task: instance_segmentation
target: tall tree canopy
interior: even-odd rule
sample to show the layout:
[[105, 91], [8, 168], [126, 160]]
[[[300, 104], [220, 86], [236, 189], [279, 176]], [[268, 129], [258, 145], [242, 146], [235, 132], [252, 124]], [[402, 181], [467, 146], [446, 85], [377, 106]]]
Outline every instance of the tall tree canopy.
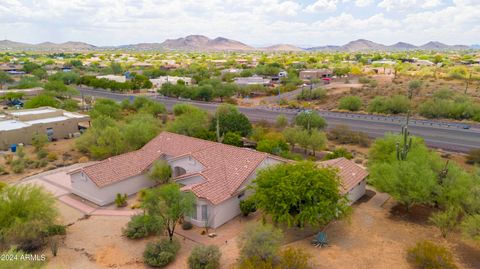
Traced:
[[296, 225], [301, 227], [307, 224], [314, 225], [323, 225], [334, 219], [343, 216], [348, 210], [348, 199], [339, 193], [340, 181], [336, 171], [326, 168], [318, 168], [314, 162], [300, 162], [293, 164], [281, 164], [264, 169], [259, 172], [252, 187], [256, 193], [252, 197], [257, 203], [257, 207], [273, 217], [274, 221], [287, 223], [289, 226]]

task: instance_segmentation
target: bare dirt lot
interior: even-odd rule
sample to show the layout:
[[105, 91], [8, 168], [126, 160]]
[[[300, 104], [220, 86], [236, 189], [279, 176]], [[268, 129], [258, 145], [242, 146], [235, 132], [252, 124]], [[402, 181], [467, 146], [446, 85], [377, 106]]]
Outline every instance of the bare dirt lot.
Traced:
[[[454, 233], [443, 239], [438, 230], [427, 222], [428, 214], [432, 212], [430, 208], [416, 207], [410, 214], [406, 214], [388, 195], [369, 191], [367, 196], [354, 206], [353, 214], [347, 219], [331, 223], [326, 229], [330, 245], [325, 248], [315, 248], [310, 243], [312, 230], [302, 231], [292, 228], [286, 230], [286, 244], [301, 247], [312, 255], [312, 261], [316, 268], [411, 268], [406, 259], [406, 251], [418, 241], [426, 239], [434, 241], [447, 247], [454, 253], [457, 262], [461, 268], [480, 268], [480, 246], [460, 240], [460, 234]], [[63, 224], [70, 224], [66, 237], [60, 245], [57, 257], [52, 257], [47, 247], [44, 251], [48, 256], [48, 268], [150, 268], [142, 263], [142, 254], [146, 243], [157, 239], [157, 237], [139, 240], [131, 240], [121, 236], [121, 230], [131, 218], [124, 216], [93, 216], [86, 218], [78, 211], [58, 202]], [[219, 245], [222, 252], [221, 268], [228, 269], [234, 265], [238, 256], [237, 238], [247, 223], [260, 222], [260, 217], [257, 213], [255, 216], [247, 219], [240, 217], [214, 231], [220, 236], [214, 239], [199, 235], [199, 227], [188, 232], [199, 236], [193, 237], [197, 242], [185, 238], [181, 235], [176, 235], [182, 246], [175, 261], [165, 268], [188, 268], [186, 260], [193, 246], [198, 243]]]
[[[84, 155], [75, 149], [75, 139], [62, 139], [57, 141], [47, 143], [45, 149], [56, 156], [56, 160], [49, 160], [47, 166], [36, 168], [27, 168], [21, 173], [14, 173], [10, 165], [6, 163], [5, 155], [14, 155], [16, 155], [10, 152], [4, 152], [4, 156], [0, 156], [0, 165], [4, 168], [6, 173], [0, 176], [0, 182], [12, 183], [17, 181], [20, 179], [59, 167], [70, 165], [78, 162], [80, 158], [84, 156]], [[34, 147], [30, 145], [27, 145], [23, 147], [26, 154], [25, 158], [33, 160], [39, 159], [34, 151]]]

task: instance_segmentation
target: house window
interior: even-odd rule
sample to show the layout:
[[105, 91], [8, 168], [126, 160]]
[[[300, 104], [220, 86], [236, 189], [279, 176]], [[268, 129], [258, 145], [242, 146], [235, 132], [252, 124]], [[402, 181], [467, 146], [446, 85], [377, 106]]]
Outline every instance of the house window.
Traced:
[[202, 220], [204, 220], [204, 221], [208, 219], [208, 207], [207, 205], [203, 205], [201, 206], [202, 212]]
[[196, 220], [197, 220], [197, 206], [198, 205], [194, 204], [193, 209], [191, 215], [190, 214], [191, 219]]

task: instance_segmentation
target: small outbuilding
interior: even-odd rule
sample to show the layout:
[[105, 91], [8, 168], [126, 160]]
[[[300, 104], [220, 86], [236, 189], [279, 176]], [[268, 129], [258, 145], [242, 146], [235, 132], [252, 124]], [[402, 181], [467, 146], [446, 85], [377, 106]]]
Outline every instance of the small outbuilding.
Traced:
[[362, 197], [366, 191], [366, 182], [368, 175], [367, 170], [363, 167], [348, 159], [343, 157], [325, 161], [318, 162], [320, 166], [333, 168], [338, 170], [338, 174], [341, 180], [341, 191], [343, 194], [347, 194], [351, 204], [352, 204]]

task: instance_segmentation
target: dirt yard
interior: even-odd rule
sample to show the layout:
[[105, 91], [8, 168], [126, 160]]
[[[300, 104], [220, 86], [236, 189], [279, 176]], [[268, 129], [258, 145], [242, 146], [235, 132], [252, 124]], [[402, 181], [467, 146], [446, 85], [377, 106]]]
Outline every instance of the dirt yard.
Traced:
[[[325, 248], [316, 248], [309, 244], [316, 229], [299, 230], [294, 228], [286, 229], [285, 246], [295, 246], [303, 248], [312, 255], [313, 268], [380, 268], [411, 268], [406, 259], [406, 251], [418, 241], [426, 239], [434, 241], [447, 247], [453, 252], [459, 267], [469, 269], [480, 268], [480, 245], [474, 245], [461, 240], [459, 234], [451, 234], [445, 239], [441, 238], [439, 231], [428, 223], [429, 208], [417, 207], [408, 215], [387, 195], [368, 190], [368, 195], [355, 205], [352, 215], [347, 219], [331, 223], [326, 229], [330, 245]], [[140, 240], [131, 240], [121, 236], [121, 230], [131, 218], [126, 216], [93, 216], [86, 218], [82, 213], [59, 202], [58, 206], [61, 214], [61, 222], [68, 225], [67, 235], [60, 244], [57, 257], [52, 257], [48, 248], [43, 251], [48, 257], [48, 268], [150, 268], [142, 263], [142, 254], [146, 243], [158, 239], [154, 237]], [[261, 221], [261, 217], [258, 213], [247, 219], [239, 217], [214, 231], [218, 236], [214, 238], [200, 235], [200, 228], [183, 232], [179, 226], [177, 238], [181, 243], [181, 248], [175, 261], [165, 268], [174, 269], [188, 268], [186, 261], [191, 250], [197, 244], [217, 244], [222, 252], [221, 269], [230, 269], [235, 264], [239, 254], [237, 243], [238, 236], [247, 224]]]
[[[20, 179], [30, 176], [59, 167], [70, 165], [78, 162], [80, 158], [84, 156], [83, 154], [74, 149], [75, 139], [62, 139], [57, 141], [48, 143], [45, 148], [49, 153], [53, 153], [56, 157], [56, 160], [49, 160], [46, 166], [38, 168], [27, 168], [21, 173], [14, 173], [12, 170], [10, 165], [6, 163], [6, 155], [15, 155], [10, 152], [3, 152], [0, 157], [0, 166], [4, 168], [5, 172], [0, 175], [0, 182], [12, 183], [17, 181]], [[32, 160], [36, 160], [38, 159], [34, 150], [34, 146], [28, 145], [23, 147], [26, 154], [25, 157]]]

